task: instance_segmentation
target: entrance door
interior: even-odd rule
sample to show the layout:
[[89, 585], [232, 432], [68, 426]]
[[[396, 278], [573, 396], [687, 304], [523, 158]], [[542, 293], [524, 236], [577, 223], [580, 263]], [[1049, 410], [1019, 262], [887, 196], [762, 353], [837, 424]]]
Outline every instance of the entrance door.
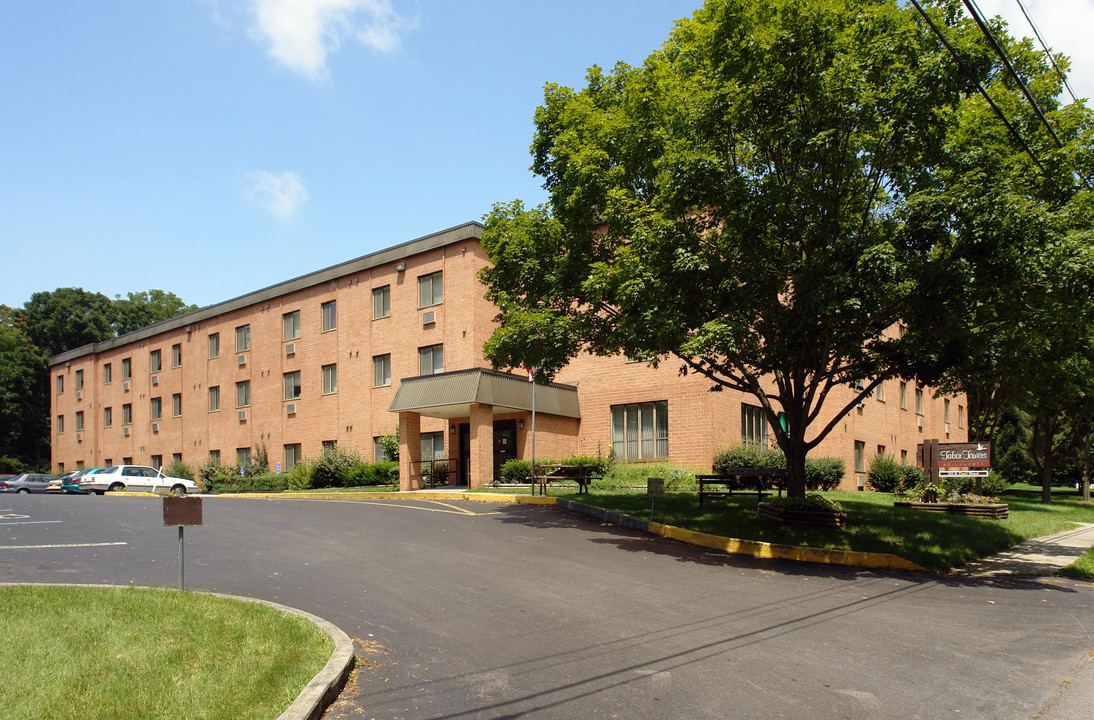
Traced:
[[470, 423], [461, 423], [458, 430], [459, 444], [459, 452], [458, 484], [470, 487], [469, 475], [471, 450], [470, 449]]
[[517, 457], [517, 424], [515, 419], [494, 421], [493, 425], [494, 441], [494, 458], [493, 479], [500, 479], [500, 469], [504, 462]]

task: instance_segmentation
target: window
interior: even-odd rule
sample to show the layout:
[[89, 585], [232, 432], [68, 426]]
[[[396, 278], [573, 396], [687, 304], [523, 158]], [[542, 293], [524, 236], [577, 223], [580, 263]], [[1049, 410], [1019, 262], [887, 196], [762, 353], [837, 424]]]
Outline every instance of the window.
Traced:
[[181, 348], [181, 344], [173, 344], [171, 350], [172, 348], [172, 367], [175, 368], [181, 367], [182, 361]]
[[439, 344], [422, 348], [419, 347], [420, 375], [426, 375], [439, 374], [443, 372], [443, 345]]
[[419, 308], [440, 304], [443, 302], [443, 273], [439, 271], [428, 275], [418, 277], [419, 291]]
[[322, 443], [322, 448], [324, 452], [330, 451], [334, 451], [336, 449], [337, 441], [333, 440], [323, 440]]
[[899, 405], [901, 410], [907, 410], [906, 401], [906, 397], [907, 383], [902, 380], [899, 384]]
[[390, 316], [390, 286], [386, 285], [385, 286], [373, 289], [372, 293], [373, 297], [373, 319], [385, 318]]
[[381, 442], [379, 437], [373, 437], [374, 449], [374, 462], [386, 462], [391, 461], [391, 458], [387, 451], [386, 447]]
[[105, 363], [103, 367], [104, 383], [106, 385], [112, 384], [112, 368], [111, 363]]
[[668, 440], [667, 401], [611, 406], [611, 412], [613, 449], [618, 459], [637, 459], [663, 457], [668, 457]]
[[156, 454], [150, 456], [150, 465], [156, 469], [162, 468], [163, 463], [162, 460], [162, 455]]
[[215, 450], [209, 450], [209, 464], [219, 466], [221, 459], [221, 454], [219, 449]]
[[161, 371], [161, 351], [158, 349], [150, 351], [150, 373], [156, 373]]
[[129, 379], [131, 376], [131, 358], [124, 358], [122, 361], [122, 379], [125, 380]]
[[855, 472], [865, 472], [865, 443], [861, 441], [855, 441], [854, 446], [854, 452]]
[[57, 429], [57, 434], [59, 435], [64, 433], [64, 415], [58, 415], [56, 419], [57, 421], [56, 425]]
[[330, 301], [321, 304], [322, 326], [322, 331], [325, 332], [336, 329], [337, 324], [336, 301]]
[[855, 379], [851, 385], [852, 389], [856, 392], [861, 392], [864, 388], [864, 382], [860, 379]]
[[300, 399], [301, 394], [301, 374], [299, 370], [294, 372], [284, 373], [284, 400], [290, 400]]
[[283, 341], [289, 341], [300, 338], [300, 312], [297, 310], [283, 315]]
[[132, 408], [131, 404], [127, 403], [122, 405], [123, 416], [122, 420], [124, 425], [128, 425], [132, 423]]
[[886, 446], [878, 444], [876, 450], [876, 455], [880, 457], [886, 455]]
[[83, 411], [76, 411], [76, 431], [79, 432], [84, 430], [84, 415]]
[[216, 412], [220, 410], [220, 390], [219, 386], [212, 386], [208, 388], [209, 400], [209, 412]]
[[180, 393], [176, 393], [172, 395], [172, 417], [180, 417], [182, 414], [182, 402]]
[[444, 432], [421, 433], [421, 457], [423, 461], [444, 458]]
[[56, 379], [56, 392], [58, 395], [63, 394], [64, 390], [64, 375], [58, 375]]
[[237, 397], [237, 407], [246, 407], [250, 405], [250, 381], [242, 381], [236, 383]]
[[208, 355], [209, 359], [214, 359], [219, 357], [220, 353], [220, 340], [219, 333], [213, 333], [208, 336], [209, 350]]
[[84, 387], [84, 382], [83, 369], [75, 370], [75, 389], [79, 390]]
[[153, 397], [150, 403], [151, 420], [154, 421], [161, 419], [162, 415], [162, 399], [159, 397]]
[[901, 450], [900, 453], [901, 459], [901, 463], [906, 465], [907, 464], [908, 456], [908, 451], [906, 450]]
[[915, 391], [915, 410], [916, 414], [921, 415], [923, 414], [923, 393], [922, 389], [917, 388]]
[[958, 404], [957, 415], [957, 424], [959, 428], [964, 428], [964, 407]]
[[285, 444], [284, 451], [285, 461], [283, 471], [287, 472], [291, 471], [303, 458], [300, 444]]
[[130, 456], [123, 456], [123, 459], [121, 464], [132, 464], [132, 457]]
[[391, 382], [391, 358], [390, 353], [373, 357], [374, 365], [374, 378], [373, 387], [379, 387], [388, 386]]
[[767, 448], [767, 424], [761, 407], [749, 405], [742, 403], [741, 408], [741, 438], [742, 445]]
[[236, 352], [238, 353], [250, 350], [250, 329], [248, 324], [235, 328], [236, 342]]
[[250, 464], [251, 456], [251, 451], [250, 447], [244, 447], [242, 448], [237, 448], [236, 452], [237, 460], [237, 464], [241, 466], [247, 466]]
[[108, 428], [112, 427], [112, 407], [104, 407], [104, 427]]
[[323, 394], [332, 394], [337, 392], [337, 365], [334, 364], [322, 366], [322, 372]]
[[946, 398], [944, 401], [944, 422], [949, 424], [950, 420], [950, 406], [951, 404], [950, 399]]
[[885, 383], [881, 382], [876, 386], [875, 391], [875, 395], [876, 399], [880, 402], [886, 402], [885, 393]]

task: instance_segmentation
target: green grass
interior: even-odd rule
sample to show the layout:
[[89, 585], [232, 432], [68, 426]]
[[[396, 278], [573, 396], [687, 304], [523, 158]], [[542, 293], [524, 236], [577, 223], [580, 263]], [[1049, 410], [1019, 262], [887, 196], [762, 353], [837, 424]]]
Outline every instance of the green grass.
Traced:
[[1094, 579], [1094, 549], [1089, 550], [1075, 562], [1070, 565], [1063, 568], [1056, 573], [1057, 575], [1083, 579]]
[[243, 719], [268, 720], [281, 714], [330, 658], [331, 640], [303, 618], [288, 616], [268, 606], [196, 593], [130, 588], [16, 586], [0, 588], [0, 690], [4, 720], [67, 719], [125, 720]]
[[[1025, 540], [1067, 530], [1076, 522], [1094, 522], [1094, 505], [1082, 505], [1074, 492], [1055, 495], [1053, 504], [1044, 505], [1039, 502], [1039, 490], [1018, 490], [1006, 493], [1000, 500], [1010, 504], [1010, 517], [1003, 521], [932, 513], [892, 507], [896, 496], [881, 493], [836, 491], [821, 494], [842, 504], [849, 517], [847, 528], [842, 530], [788, 526], [765, 521], [756, 514], [756, 494], [736, 494], [730, 497], [709, 499], [700, 510], [695, 493], [670, 493], [656, 501], [655, 521], [700, 532], [729, 537], [783, 544], [893, 554], [932, 570], [944, 571], [1005, 549]], [[554, 494], [644, 518], [649, 518], [650, 499], [642, 492], [592, 492], [587, 495], [563, 492], [561, 488]]]

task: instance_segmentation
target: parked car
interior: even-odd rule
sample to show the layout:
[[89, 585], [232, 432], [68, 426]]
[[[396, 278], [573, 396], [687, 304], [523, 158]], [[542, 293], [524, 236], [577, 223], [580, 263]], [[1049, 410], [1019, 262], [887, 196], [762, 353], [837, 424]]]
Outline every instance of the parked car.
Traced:
[[166, 476], [154, 468], [148, 466], [132, 465], [116, 465], [97, 472], [85, 475], [80, 479], [80, 488], [87, 492], [101, 495], [106, 491], [127, 490], [150, 491], [162, 490], [182, 495], [188, 492], [197, 492], [197, 485], [193, 480]]
[[80, 483], [83, 477], [101, 470], [103, 468], [86, 468], [67, 473], [54, 480], [50, 481], [47, 493], [83, 494], [87, 494], [87, 490], [81, 487]]
[[48, 487], [49, 481], [55, 479], [52, 475], [36, 473], [25, 473], [0, 482], [0, 492], [12, 492], [21, 494], [34, 493], [45, 493]]

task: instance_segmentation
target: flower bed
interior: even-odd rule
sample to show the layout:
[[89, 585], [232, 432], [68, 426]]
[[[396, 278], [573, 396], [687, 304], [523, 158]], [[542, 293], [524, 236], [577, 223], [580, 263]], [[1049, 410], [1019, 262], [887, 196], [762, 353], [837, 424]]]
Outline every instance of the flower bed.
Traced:
[[805, 509], [764, 502], [760, 502], [757, 507], [758, 514], [764, 518], [785, 524], [821, 527], [841, 528], [846, 527], [847, 519], [847, 514], [840, 511], [828, 509]]
[[1005, 503], [970, 503], [948, 502], [930, 502], [896, 501], [893, 506], [900, 508], [910, 508], [930, 512], [950, 514], [957, 514], [994, 519], [1005, 519], [1009, 517], [1009, 505]]

